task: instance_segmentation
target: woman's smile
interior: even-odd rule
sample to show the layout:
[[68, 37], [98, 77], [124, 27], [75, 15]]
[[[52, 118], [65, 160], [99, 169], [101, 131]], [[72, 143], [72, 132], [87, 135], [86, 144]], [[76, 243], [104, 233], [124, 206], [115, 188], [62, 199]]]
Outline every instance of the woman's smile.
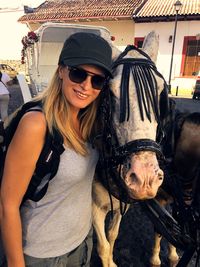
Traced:
[[85, 94], [79, 90], [74, 89], [74, 91], [79, 99], [80, 99], [84, 100], [88, 98], [88, 96], [89, 95]]

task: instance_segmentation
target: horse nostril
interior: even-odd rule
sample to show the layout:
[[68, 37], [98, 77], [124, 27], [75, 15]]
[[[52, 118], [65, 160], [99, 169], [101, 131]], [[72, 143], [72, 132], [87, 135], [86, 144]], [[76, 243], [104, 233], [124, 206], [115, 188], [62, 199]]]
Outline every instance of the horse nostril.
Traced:
[[136, 174], [135, 173], [131, 173], [130, 175], [130, 179], [132, 183], [136, 182], [137, 178], [136, 180]]
[[164, 176], [162, 171], [158, 173], [158, 178], [159, 180], [163, 180]]

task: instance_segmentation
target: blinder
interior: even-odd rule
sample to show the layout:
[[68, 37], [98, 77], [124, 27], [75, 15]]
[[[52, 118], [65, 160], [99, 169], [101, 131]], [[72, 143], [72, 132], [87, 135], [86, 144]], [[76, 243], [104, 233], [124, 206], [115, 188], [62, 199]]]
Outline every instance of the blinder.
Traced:
[[[126, 158], [132, 154], [142, 151], [150, 151], [155, 152], [159, 159], [163, 157], [160, 145], [153, 140], [145, 139], [133, 140], [121, 146], [119, 144], [113, 124], [113, 100], [114, 96], [112, 92], [109, 88], [105, 88], [101, 95], [102, 99], [99, 112], [97, 112], [100, 119], [100, 124], [102, 129], [101, 134], [99, 134], [95, 141], [100, 137], [100, 143], [99, 147], [100, 153], [100, 158], [97, 167], [97, 174], [101, 180], [102, 184], [107, 188], [111, 199], [111, 195], [126, 203], [134, 202], [136, 201], [130, 198], [125, 183], [121, 176], [121, 168]], [[154, 76], [156, 74], [164, 80], [161, 74], [157, 70], [155, 65], [148, 56], [142, 51], [133, 46], [128, 46], [124, 52], [120, 55], [113, 65], [113, 69], [123, 63], [123, 68], [121, 80], [120, 93], [120, 115], [119, 122], [121, 123], [129, 119], [129, 115], [130, 109], [129, 104], [129, 78], [132, 73], [135, 84], [139, 106], [141, 118], [143, 121], [145, 115], [150, 122], [152, 110], [159, 127], [161, 124], [160, 112], [159, 110], [157, 82]], [[147, 58], [144, 59], [130, 58], [122, 58], [132, 49], [140, 50], [138, 51]], [[111, 201], [111, 207], [112, 205], [112, 200]]]
[[[157, 121], [159, 126], [161, 126], [162, 122], [167, 116], [169, 111], [168, 86], [163, 76], [157, 69], [155, 64], [145, 52], [138, 48], [133, 45], [129, 45], [120, 55], [117, 59], [112, 66], [113, 70], [120, 65], [123, 65], [122, 77], [121, 81], [120, 94], [120, 122], [124, 122], [124, 121], [129, 119], [129, 114], [130, 110], [129, 105], [129, 96], [128, 98], [129, 90], [129, 79], [131, 72], [133, 77], [136, 88], [137, 94], [137, 98], [140, 111], [141, 119], [144, 120], [144, 112], [146, 115], [150, 122], [151, 120], [151, 112], [150, 108], [152, 108], [155, 117]], [[154, 75], [156, 75], [162, 79], [164, 84], [163, 89], [160, 95], [160, 99], [158, 104], [158, 86]], [[124, 58], [130, 50], [135, 50], [144, 56], [146, 58]]]

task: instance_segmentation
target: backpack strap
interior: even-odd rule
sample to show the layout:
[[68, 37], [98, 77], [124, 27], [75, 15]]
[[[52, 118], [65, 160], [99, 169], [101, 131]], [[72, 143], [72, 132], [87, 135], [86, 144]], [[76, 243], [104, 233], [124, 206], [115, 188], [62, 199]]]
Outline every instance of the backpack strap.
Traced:
[[[39, 201], [45, 194], [47, 190], [49, 182], [56, 174], [58, 169], [60, 160], [60, 156], [63, 152], [65, 150], [63, 146], [63, 138], [59, 132], [55, 129], [53, 129], [53, 133], [50, 133], [47, 126], [45, 141], [41, 152], [38, 159], [34, 173], [30, 181], [29, 185], [22, 201], [22, 205], [25, 200], [30, 199], [34, 201]], [[43, 106], [41, 101], [31, 101], [24, 104], [18, 111], [15, 116], [11, 121], [7, 128], [5, 130], [3, 134], [5, 138], [4, 145], [0, 146], [5, 148], [4, 152], [1, 153], [4, 160], [6, 154], [6, 150], [10, 143], [20, 121], [24, 114], [33, 111], [43, 112]], [[2, 168], [0, 168], [3, 172], [3, 161], [1, 161]]]
[[[63, 145], [63, 138], [59, 132], [54, 128], [53, 129], [53, 133], [51, 134], [48, 129], [48, 126], [47, 128], [44, 146], [37, 161], [35, 170], [23, 199], [22, 204], [25, 200], [30, 199], [37, 202], [38, 201], [45, 195], [50, 181], [56, 174], [59, 166], [60, 160], [60, 156], [64, 151], [65, 149]], [[32, 107], [27, 110], [26, 109], [26, 113], [32, 111], [38, 111], [43, 112], [42, 106], [38, 106]]]
[[30, 199], [37, 202], [38, 201], [44, 196], [48, 188], [49, 183], [51, 179], [55, 176], [58, 170], [60, 160], [60, 156], [64, 151], [65, 150], [63, 146], [63, 139], [59, 132], [54, 129], [53, 135], [49, 133], [48, 129], [46, 135], [45, 143], [36, 165], [36, 168], [29, 185], [26, 193], [24, 197], [23, 202], [27, 199]]

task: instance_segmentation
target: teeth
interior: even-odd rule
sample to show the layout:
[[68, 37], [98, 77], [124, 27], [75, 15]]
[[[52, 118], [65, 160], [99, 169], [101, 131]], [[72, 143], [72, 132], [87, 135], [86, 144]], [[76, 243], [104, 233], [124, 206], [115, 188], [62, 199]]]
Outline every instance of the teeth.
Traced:
[[87, 95], [83, 94], [80, 92], [76, 91], [76, 94], [81, 97], [83, 98], [87, 98]]

